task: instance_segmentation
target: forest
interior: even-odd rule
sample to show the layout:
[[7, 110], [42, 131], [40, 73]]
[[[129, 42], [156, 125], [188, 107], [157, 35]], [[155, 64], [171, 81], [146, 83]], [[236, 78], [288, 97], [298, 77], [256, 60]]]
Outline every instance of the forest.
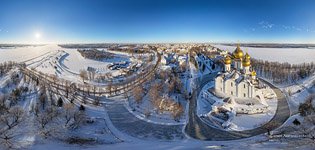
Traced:
[[278, 84], [288, 84], [295, 83], [299, 80], [307, 78], [315, 72], [315, 66], [314, 62], [309, 63], [295, 64], [284, 63], [274, 62], [267, 61], [254, 59], [253, 58], [251, 59], [252, 63], [252, 68], [256, 71], [259, 76], [270, 80]]

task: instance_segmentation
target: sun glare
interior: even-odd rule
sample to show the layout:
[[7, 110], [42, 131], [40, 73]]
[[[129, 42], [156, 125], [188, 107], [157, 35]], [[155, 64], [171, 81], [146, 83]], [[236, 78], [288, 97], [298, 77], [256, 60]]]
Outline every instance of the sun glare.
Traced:
[[38, 31], [36, 34], [35, 32], [35, 37], [36, 39], [40, 39], [41, 35]]

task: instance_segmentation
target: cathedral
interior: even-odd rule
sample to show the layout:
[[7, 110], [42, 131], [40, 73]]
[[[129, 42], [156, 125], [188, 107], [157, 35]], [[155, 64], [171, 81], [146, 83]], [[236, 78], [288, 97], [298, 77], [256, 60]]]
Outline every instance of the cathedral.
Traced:
[[250, 55], [246, 52], [245, 56], [239, 45], [237, 45], [237, 47], [230, 57], [227, 55], [224, 59], [224, 71], [218, 75], [215, 79], [215, 91], [216, 93], [220, 93], [224, 95], [229, 97], [244, 98], [257, 98], [261, 100], [265, 99], [264, 98], [264, 93], [259, 87], [259, 82], [257, 78], [256, 77], [256, 73], [251, 67]]

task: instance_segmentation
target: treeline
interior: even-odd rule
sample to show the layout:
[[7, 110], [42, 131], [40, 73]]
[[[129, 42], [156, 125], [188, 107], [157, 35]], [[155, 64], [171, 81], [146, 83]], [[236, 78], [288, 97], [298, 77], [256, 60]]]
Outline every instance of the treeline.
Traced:
[[78, 49], [78, 52], [85, 58], [97, 60], [106, 59], [110, 59], [114, 57], [114, 54], [112, 53], [107, 52], [98, 50], [96, 49], [86, 50], [82, 50]]
[[57, 45], [63, 48], [76, 48], [74, 49], [81, 48], [81, 49], [88, 48], [107, 48], [111, 46], [112, 45], [114, 44], [106, 43], [102, 43], [104, 44], [63, 44]]
[[129, 48], [122, 48], [116, 47], [118, 48], [109, 48], [108, 50], [112, 51], [116, 51], [123, 52], [131, 54], [140, 54], [149, 53], [150, 51], [150, 49], [148, 48], [142, 48], [140, 49], [131, 47]]
[[15, 66], [18, 64], [15, 62], [10, 61], [6, 62], [0, 63], [0, 78], [2, 76], [10, 70]]
[[260, 76], [273, 81], [274, 83], [283, 84], [287, 84], [294, 83], [299, 80], [303, 79], [310, 76], [311, 75], [315, 72], [315, 65], [312, 61], [311, 63], [293, 64], [286, 63], [272, 62], [254, 59], [251, 59], [253, 68], [257, 73]]

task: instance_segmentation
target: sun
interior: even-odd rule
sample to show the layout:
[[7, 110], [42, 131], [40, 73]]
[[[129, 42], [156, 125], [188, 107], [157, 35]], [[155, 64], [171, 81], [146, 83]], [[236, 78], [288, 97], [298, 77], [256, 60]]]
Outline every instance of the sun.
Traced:
[[41, 38], [41, 34], [38, 32], [37, 31], [34, 35], [36, 39], [40, 39]]

